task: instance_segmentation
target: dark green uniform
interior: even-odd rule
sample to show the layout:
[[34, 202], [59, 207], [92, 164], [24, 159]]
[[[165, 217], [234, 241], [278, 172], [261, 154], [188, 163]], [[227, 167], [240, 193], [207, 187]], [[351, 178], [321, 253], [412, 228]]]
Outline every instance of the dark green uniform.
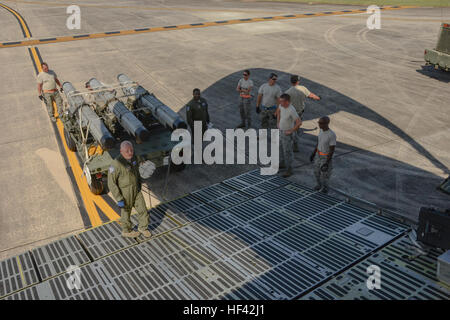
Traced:
[[207, 125], [210, 121], [208, 110], [208, 106], [207, 102], [204, 98], [200, 97], [201, 99], [197, 100], [192, 99], [186, 106], [187, 121], [193, 133], [194, 127], [194, 121], [202, 121], [202, 130], [203, 134], [207, 129]]
[[130, 219], [131, 211], [133, 207], [137, 210], [139, 225], [138, 227], [139, 231], [143, 231], [148, 228], [149, 220], [149, 216], [141, 189], [141, 180], [139, 172], [139, 159], [134, 155], [130, 162], [125, 159], [120, 154], [111, 164], [108, 175], [108, 187], [117, 202], [124, 201], [125, 205], [121, 210], [121, 216], [120, 221], [123, 232], [130, 232], [132, 227]]

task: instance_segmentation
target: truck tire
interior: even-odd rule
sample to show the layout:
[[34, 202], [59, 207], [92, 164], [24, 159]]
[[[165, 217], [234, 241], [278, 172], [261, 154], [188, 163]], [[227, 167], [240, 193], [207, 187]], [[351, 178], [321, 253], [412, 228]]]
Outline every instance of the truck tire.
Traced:
[[93, 194], [98, 195], [102, 194], [104, 188], [103, 183], [103, 181], [96, 178], [97, 177], [92, 176], [91, 179], [91, 183], [89, 186], [90, 190]]
[[68, 133], [66, 129], [64, 129], [64, 135], [67, 146], [70, 151], [75, 152], [76, 150], [76, 145], [75, 141], [74, 141], [69, 133]]

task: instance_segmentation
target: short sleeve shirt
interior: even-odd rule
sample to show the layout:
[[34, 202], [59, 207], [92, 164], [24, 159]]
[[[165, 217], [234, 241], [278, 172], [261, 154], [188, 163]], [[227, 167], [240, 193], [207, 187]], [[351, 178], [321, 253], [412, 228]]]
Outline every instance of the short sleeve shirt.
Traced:
[[258, 94], [262, 94], [262, 106], [269, 107], [276, 106], [277, 104], [277, 98], [281, 97], [282, 92], [280, 87], [276, 84], [275, 84], [271, 86], [267, 83], [264, 83], [259, 89]]
[[291, 103], [297, 111], [299, 113], [303, 113], [305, 108], [305, 101], [306, 99], [311, 93], [306, 87], [298, 85], [299, 86], [293, 86], [289, 88], [286, 92], [290, 96], [291, 100], [290, 99]]
[[57, 77], [55, 72], [51, 70], [47, 71], [49, 72], [43, 72], [43, 71], [38, 74], [37, 81], [38, 84], [42, 84], [42, 89], [45, 90], [52, 90], [56, 89], [56, 79]]
[[321, 129], [318, 136], [318, 150], [322, 153], [328, 154], [330, 150], [330, 146], [335, 146], [336, 144], [336, 134], [330, 129], [329, 128], [326, 132]]
[[242, 89], [248, 89], [252, 87], [253, 87], [253, 81], [249, 79], [250, 80], [246, 80], [243, 78], [241, 78], [238, 83], [238, 86]]
[[295, 125], [296, 120], [299, 119], [298, 113], [292, 105], [292, 104], [288, 106], [290, 107], [284, 108], [283, 106], [279, 106], [280, 112], [279, 130], [288, 130], [292, 129]]

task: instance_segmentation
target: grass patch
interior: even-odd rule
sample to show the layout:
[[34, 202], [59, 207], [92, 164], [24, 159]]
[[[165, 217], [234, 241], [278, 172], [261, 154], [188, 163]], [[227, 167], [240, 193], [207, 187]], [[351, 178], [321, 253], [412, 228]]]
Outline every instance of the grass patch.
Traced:
[[450, 0], [264, 0], [262, 1], [283, 2], [295, 2], [299, 3], [320, 4], [335, 4], [358, 5], [365, 5], [363, 6], [375, 5], [382, 6], [380, 5], [389, 6], [410, 6], [433, 7], [450, 7]]

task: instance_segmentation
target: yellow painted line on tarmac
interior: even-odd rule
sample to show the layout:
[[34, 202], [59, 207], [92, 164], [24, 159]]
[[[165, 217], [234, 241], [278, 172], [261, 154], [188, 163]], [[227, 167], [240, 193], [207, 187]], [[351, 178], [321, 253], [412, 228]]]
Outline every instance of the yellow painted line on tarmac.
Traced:
[[[47, 44], [82, 40], [103, 38], [145, 33], [169, 31], [201, 28], [219, 26], [270, 21], [276, 21], [306, 18], [329, 16], [339, 15], [358, 14], [365, 13], [367, 9], [357, 9], [355, 10], [347, 10], [298, 14], [294, 14], [278, 16], [273, 16], [257, 18], [236, 19], [208, 22], [177, 25], [173, 25], [157, 27], [153, 27], [116, 31], [89, 34], [85, 34], [70, 36], [65, 36], [49, 38], [33, 39], [19, 41], [0, 43], [0, 48], [6, 48], [24, 46], [30, 46]], [[411, 8], [417, 8], [414, 6], [394, 6], [392, 7], [381, 7], [382, 10], [397, 10]]]
[[25, 33], [24, 35], [26, 38], [30, 38], [31, 36], [31, 34], [28, 28], [28, 27], [22, 17], [15, 11], [7, 6], [0, 3], [1, 8], [2, 7], [14, 15], [18, 20], [21, 25], [22, 29]]
[[[70, 151], [65, 140], [64, 133], [64, 127], [61, 120], [57, 117], [56, 126], [61, 140], [75, 180], [83, 202], [84, 208], [86, 211], [92, 227], [98, 226], [103, 223], [95, 206], [95, 202], [110, 220], [114, 220], [118, 218], [118, 214], [106, 203], [102, 197], [92, 194], [88, 186], [86, 179], [83, 174], [83, 171], [74, 152]], [[20, 23], [21, 27], [24, 32], [24, 36], [28, 37], [31, 33], [27, 25], [21, 16], [14, 10], [0, 3], [0, 6], [4, 8], [14, 15]], [[42, 71], [42, 67], [38, 52], [34, 46], [30, 48], [31, 57], [38, 73]], [[54, 103], [53, 105], [56, 117], [57, 115], [56, 104]]]
[[25, 288], [27, 285], [23, 272], [23, 269], [20, 261], [19, 256], [16, 256], [16, 260], [18, 265], [19, 270], [22, 283]]

